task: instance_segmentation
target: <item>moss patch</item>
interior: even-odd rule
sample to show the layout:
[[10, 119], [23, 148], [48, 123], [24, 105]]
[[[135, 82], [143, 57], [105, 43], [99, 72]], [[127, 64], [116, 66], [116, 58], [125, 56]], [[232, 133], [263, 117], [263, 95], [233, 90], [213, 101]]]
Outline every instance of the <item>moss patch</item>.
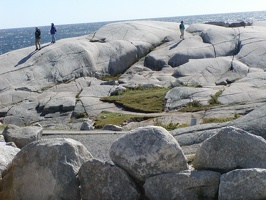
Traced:
[[109, 124], [117, 125], [121, 125], [125, 122], [140, 122], [144, 120], [151, 119], [149, 118], [153, 118], [156, 116], [144, 116], [136, 115], [126, 114], [111, 112], [103, 111], [95, 120], [95, 125], [94, 123], [95, 128], [102, 128], [104, 125]]
[[156, 113], [161, 112], [164, 110], [165, 102], [164, 98], [166, 93], [169, 89], [167, 88], [160, 88], [156, 87], [150, 88], [143, 88], [139, 87], [139, 88], [132, 89], [128, 89], [121, 93], [115, 96], [106, 97], [99, 99], [106, 102], [109, 102], [118, 104], [126, 109], [130, 111], [142, 112], [151, 113]]

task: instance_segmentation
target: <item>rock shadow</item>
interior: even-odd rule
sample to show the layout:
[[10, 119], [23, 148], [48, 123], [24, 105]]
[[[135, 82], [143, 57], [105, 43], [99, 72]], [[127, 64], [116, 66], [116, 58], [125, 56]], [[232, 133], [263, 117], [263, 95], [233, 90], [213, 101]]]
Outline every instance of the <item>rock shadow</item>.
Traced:
[[20, 60], [14, 67], [16, 67], [24, 63], [29, 59], [36, 53], [46, 47], [50, 45], [51, 44], [49, 44], [42, 46], [41, 49], [37, 50], [35, 50], [32, 52], [27, 56]]

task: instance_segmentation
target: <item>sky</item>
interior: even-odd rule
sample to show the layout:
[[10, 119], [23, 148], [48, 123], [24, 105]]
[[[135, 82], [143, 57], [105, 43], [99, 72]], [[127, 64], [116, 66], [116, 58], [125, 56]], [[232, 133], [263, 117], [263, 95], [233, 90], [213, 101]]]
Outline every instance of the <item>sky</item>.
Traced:
[[138, 19], [142, 19], [168, 17], [183, 16], [209, 14], [255, 11], [266, 11], [266, 0], [92, 0], [46, 0], [42, 1], [24, 0], [0, 0], [0, 29], [43, 26], [49, 26], [52, 22], [56, 25], [67, 24], [85, 23], [109, 21], [114, 21]]

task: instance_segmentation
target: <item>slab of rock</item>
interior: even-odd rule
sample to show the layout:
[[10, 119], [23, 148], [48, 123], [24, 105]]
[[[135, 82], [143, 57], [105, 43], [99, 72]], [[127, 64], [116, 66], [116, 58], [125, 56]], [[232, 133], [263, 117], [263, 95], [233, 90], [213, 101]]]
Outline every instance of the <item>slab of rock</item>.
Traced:
[[249, 71], [249, 67], [239, 61], [235, 60], [231, 57], [217, 57], [219, 58], [199, 59], [195, 59], [191, 60], [187, 63], [175, 69], [173, 76], [175, 77], [185, 85], [198, 86], [214, 86], [222, 82], [225, 82], [225, 85], [229, 84], [235, 81], [245, 77]]
[[185, 157], [178, 143], [172, 135], [165, 129], [161, 127], [153, 126], [149, 126], [142, 128], [138, 128], [123, 136], [113, 143], [110, 149], [110, 156], [112, 161], [117, 165], [126, 170], [129, 174], [135, 178], [140, 181], [145, 181], [148, 177], [164, 173], [173, 172], [179, 172], [188, 168], [187, 162]]
[[252, 104], [255, 106], [254, 110], [253, 110], [244, 116], [242, 116], [242, 117], [232, 121], [228, 124], [231, 126], [234, 126], [240, 128], [253, 134], [256, 135], [263, 137], [265, 140], [266, 138], [265, 132], [266, 126], [266, 104], [264, 103], [257, 105], [254, 103]]
[[220, 177], [220, 173], [209, 171], [185, 171], [178, 173], [169, 173], [151, 177], [147, 179], [144, 185], [145, 194], [148, 198], [153, 200], [172, 199], [202, 199], [211, 200], [217, 198]]
[[49, 199], [57, 199], [76, 200], [80, 199], [79, 184], [76, 176], [81, 165], [92, 158], [90, 153], [81, 143], [71, 139], [52, 139], [50, 140], [42, 140], [31, 143], [22, 149], [15, 157], [5, 176], [3, 178], [0, 189], [0, 199], [19, 199], [23, 197], [23, 199], [38, 199], [42, 200]]
[[266, 149], [266, 140], [259, 136], [253, 135], [241, 129], [233, 127], [224, 127], [219, 132], [208, 139], [204, 141], [196, 153], [193, 163], [193, 167], [196, 169], [211, 169], [215, 171], [227, 172], [239, 168], [266, 168], [266, 157], [265, 153]]
[[266, 189], [265, 191], [266, 183], [266, 169], [252, 168], [250, 169], [239, 169], [231, 171], [225, 174], [221, 175], [219, 189], [219, 195], [218, 199], [221, 200], [240, 200], [238, 199], [253, 200], [266, 199]]
[[166, 103], [165, 108], [168, 110], [173, 110], [178, 109], [186, 105], [191, 102], [195, 101], [199, 101], [199, 103], [203, 105], [208, 105], [209, 103], [207, 102], [211, 99], [211, 95], [214, 95], [217, 91], [214, 90], [209, 88], [204, 88], [186, 87], [176, 87], [172, 89], [171, 89], [166, 93], [165, 97]]
[[41, 127], [35, 126], [19, 127], [15, 125], [9, 124], [3, 131], [2, 133], [6, 142], [14, 142], [18, 148], [21, 148], [34, 141], [40, 140], [42, 136], [43, 128]]
[[261, 101], [266, 98], [266, 94], [264, 92], [266, 88], [266, 73], [264, 72], [254, 72], [252, 73], [248, 73], [247, 76], [237, 81], [229, 87], [225, 88], [220, 97], [219, 95], [218, 101], [219, 101], [223, 104], [234, 104], [246, 102], [252, 102]]
[[94, 159], [88, 161], [82, 165], [78, 173], [81, 186], [81, 199], [93, 200], [98, 199], [121, 199], [135, 200], [139, 199], [140, 195], [135, 183], [124, 170], [118, 167], [107, 162], [103, 162], [99, 160]]

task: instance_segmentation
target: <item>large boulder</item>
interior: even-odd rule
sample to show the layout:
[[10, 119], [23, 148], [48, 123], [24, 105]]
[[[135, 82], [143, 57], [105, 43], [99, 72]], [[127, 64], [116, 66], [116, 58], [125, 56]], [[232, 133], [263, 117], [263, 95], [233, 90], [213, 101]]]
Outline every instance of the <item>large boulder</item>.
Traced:
[[6, 126], [2, 133], [6, 142], [14, 142], [18, 148], [21, 148], [34, 141], [40, 140], [42, 136], [43, 128], [38, 126], [31, 126], [23, 127], [19, 127], [15, 125], [9, 124], [10, 125]]
[[20, 150], [19, 148], [14, 147], [10, 145], [8, 145], [4, 142], [0, 142], [0, 153], [1, 151], [0, 158], [0, 176], [2, 172], [7, 169], [8, 164], [11, 163], [11, 162], [15, 156]]
[[266, 141], [262, 137], [253, 135], [241, 129], [233, 127], [224, 127], [219, 132], [208, 139], [204, 141], [196, 153], [195, 157], [193, 161], [193, 165], [195, 169], [211, 169], [215, 171], [227, 172], [239, 168], [266, 168], [266, 157], [265, 153], [266, 149]]
[[266, 199], [266, 189], [265, 191], [266, 183], [266, 169], [253, 168], [251, 169], [239, 169], [232, 171], [229, 172], [225, 174], [221, 175], [219, 189], [219, 200], [229, 200], [227, 199], [234, 200], [244, 199], [247, 200], [255, 200]]
[[211, 200], [217, 198], [220, 177], [220, 173], [209, 171], [185, 171], [178, 173], [169, 173], [151, 177], [147, 179], [144, 185], [145, 194], [148, 198], [153, 200], [172, 199], [183, 199], [194, 200], [198, 199]]
[[78, 173], [81, 186], [81, 198], [89, 200], [102, 199], [121, 199], [135, 200], [139, 199], [140, 195], [136, 186], [136, 185], [132, 179], [125, 171], [118, 167], [109, 163], [100, 161], [100, 160], [93, 159], [88, 161], [82, 165]]
[[110, 156], [113, 162], [128, 172], [132, 176], [136, 179], [140, 181], [145, 181], [148, 177], [164, 173], [175, 172], [179, 172], [188, 168], [187, 162], [185, 157], [178, 143], [172, 135], [165, 129], [161, 127], [153, 126], [150, 126], [142, 128], [138, 128], [123, 136], [113, 143], [110, 149]]
[[1, 183], [0, 192], [0, 199], [26, 199], [33, 200], [37, 199], [41, 200], [52, 199], [61, 199], [76, 200], [80, 199], [79, 187], [79, 183], [76, 176], [81, 165], [92, 158], [91, 154], [81, 143], [71, 139], [53, 139], [51, 140], [42, 140], [33, 142], [21, 149], [21, 150], [15, 157]]

